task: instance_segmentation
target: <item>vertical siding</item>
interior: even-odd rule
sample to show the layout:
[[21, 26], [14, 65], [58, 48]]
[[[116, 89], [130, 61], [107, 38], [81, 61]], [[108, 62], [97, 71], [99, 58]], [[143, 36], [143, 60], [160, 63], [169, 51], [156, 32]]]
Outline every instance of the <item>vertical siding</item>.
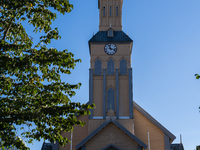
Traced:
[[121, 130], [113, 124], [111, 123], [110, 123], [97, 134], [90, 140], [86, 143], [86, 150], [100, 150], [109, 145], [109, 144], [113, 144], [120, 148], [120, 149], [125, 150], [137, 150], [137, 146], [138, 144], [126, 134]]
[[128, 76], [119, 76], [119, 117], [122, 116], [129, 116], [129, 85]]
[[153, 150], [165, 150], [164, 133], [152, 123], [144, 116], [138, 111], [135, 108], [134, 110], [134, 124], [135, 130], [134, 128], [135, 134], [135, 135], [147, 145], [148, 145], [148, 141], [147, 130], [149, 130], [150, 136], [150, 148]]
[[95, 104], [96, 108], [93, 109], [93, 116], [98, 116], [99, 118], [99, 116], [103, 117], [103, 76], [94, 76], [93, 82], [93, 86], [96, 88], [93, 88], [93, 103]]

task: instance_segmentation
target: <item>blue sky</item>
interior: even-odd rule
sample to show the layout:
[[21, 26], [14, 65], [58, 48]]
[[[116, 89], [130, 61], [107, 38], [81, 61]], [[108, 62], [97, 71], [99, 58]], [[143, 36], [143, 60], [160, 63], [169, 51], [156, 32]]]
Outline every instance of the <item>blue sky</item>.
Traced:
[[[200, 114], [198, 108], [200, 105], [200, 80], [195, 79], [194, 74], [200, 73], [200, 0], [124, 0], [123, 5], [123, 31], [128, 34], [133, 39], [134, 43], [132, 54], [133, 82], [133, 96], [135, 101], [158, 121], [176, 136], [174, 143], [180, 143], [180, 135], [181, 133], [185, 150], [194, 150], [196, 145], [200, 145]], [[58, 14], [58, 18], [52, 25], [58, 28], [63, 39], [54, 42], [49, 46], [58, 48], [60, 50], [67, 49], [75, 54], [75, 58], [82, 58], [82, 63], [77, 64], [76, 68], [72, 71], [72, 75], [68, 75], [62, 76], [62, 80], [71, 84], [81, 82], [83, 86], [77, 92], [76, 96], [72, 98], [72, 101], [86, 103], [89, 98], [89, 78], [90, 58], [89, 54], [88, 41], [94, 33], [98, 32], [99, 15], [98, 4], [98, 0], [71, 0], [70, 2], [75, 6], [71, 13], [64, 15]], [[28, 145], [33, 150], [37, 150], [41, 148], [42, 142], [34, 142], [34, 145]], [[38, 39], [33, 33], [34, 40]]]

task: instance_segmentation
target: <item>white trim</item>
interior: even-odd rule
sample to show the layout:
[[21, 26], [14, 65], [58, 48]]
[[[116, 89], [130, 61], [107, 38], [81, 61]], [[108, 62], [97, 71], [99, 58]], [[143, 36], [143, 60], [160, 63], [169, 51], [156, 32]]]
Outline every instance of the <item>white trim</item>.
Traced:
[[120, 116], [119, 119], [130, 119], [130, 117], [128, 116]]
[[100, 116], [96, 116], [91, 119], [102, 119], [104, 118]]
[[71, 139], [70, 150], [72, 150], [72, 146], [73, 136], [73, 132], [71, 130]]

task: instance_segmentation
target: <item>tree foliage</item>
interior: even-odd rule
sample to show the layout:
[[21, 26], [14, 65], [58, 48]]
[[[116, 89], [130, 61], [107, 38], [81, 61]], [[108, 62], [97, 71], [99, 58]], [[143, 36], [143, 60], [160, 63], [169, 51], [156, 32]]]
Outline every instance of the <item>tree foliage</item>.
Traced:
[[[65, 50], [61, 51], [54, 48], [48, 48], [48, 46], [54, 38], [56, 40], [60, 39], [58, 28], [52, 29], [51, 24], [56, 18], [56, 12], [64, 14], [72, 11], [73, 5], [67, 0], [1, 0], [0, 3], [0, 138], [3, 142], [0, 142], [0, 149], [11, 145], [16, 148], [25, 150], [28, 149], [26, 146], [18, 136], [17, 129], [18, 126], [23, 127], [22, 125], [26, 125], [29, 130], [22, 130], [20, 136], [28, 142], [32, 142], [33, 139], [39, 140], [43, 139], [47, 139], [51, 141], [58, 141], [60, 145], [64, 145], [69, 141], [61, 136], [61, 132], [67, 132], [73, 129], [72, 125], [84, 125], [84, 123], [77, 120], [76, 114], [85, 115], [90, 113], [89, 109], [93, 108], [93, 105], [74, 103], [70, 101], [70, 97], [76, 95], [74, 90], [80, 88], [80, 83], [73, 85], [61, 81], [60, 73], [71, 74], [70, 70], [74, 68], [77, 62], [80, 62], [80, 59], [74, 59], [73, 54]], [[35, 33], [40, 32], [41, 36], [38, 43], [33, 43], [31, 36], [27, 34], [25, 27], [22, 25], [26, 22], [33, 26]]]
[[195, 74], [196, 78], [196, 79], [200, 79], [200, 75], [199, 74]]

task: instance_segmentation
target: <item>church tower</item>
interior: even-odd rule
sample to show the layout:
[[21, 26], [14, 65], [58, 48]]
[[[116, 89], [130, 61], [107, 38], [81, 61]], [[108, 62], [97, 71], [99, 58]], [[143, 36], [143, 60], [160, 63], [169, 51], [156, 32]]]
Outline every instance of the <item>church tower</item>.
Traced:
[[62, 137], [66, 137], [72, 142], [63, 147], [54, 144], [53, 150], [129, 150], [144, 150], [151, 147], [152, 150], [170, 150], [171, 143], [176, 137], [170, 132], [143, 109], [137, 103], [133, 101], [133, 85], [132, 76], [131, 59], [133, 40], [122, 31], [122, 10], [123, 0], [98, 0], [99, 16], [99, 30], [89, 41], [90, 62], [89, 77], [89, 104], [94, 104], [97, 106], [92, 110], [90, 115], [82, 116], [81, 115], [77, 116], [78, 119], [86, 123], [84, 127], [78, 126], [74, 126], [73, 133], [62, 133]]
[[114, 110], [114, 116], [117, 119], [133, 119], [133, 108], [132, 79], [131, 56], [133, 42], [131, 38], [126, 35], [122, 30], [121, 19], [122, 21], [122, 11], [121, 11], [123, 0], [99, 0], [99, 11], [100, 13], [99, 32], [92, 37], [89, 42], [91, 68], [90, 69], [90, 86], [89, 93], [90, 103], [95, 103], [96, 107], [92, 112], [90, 119], [105, 119], [108, 115], [108, 110]]

